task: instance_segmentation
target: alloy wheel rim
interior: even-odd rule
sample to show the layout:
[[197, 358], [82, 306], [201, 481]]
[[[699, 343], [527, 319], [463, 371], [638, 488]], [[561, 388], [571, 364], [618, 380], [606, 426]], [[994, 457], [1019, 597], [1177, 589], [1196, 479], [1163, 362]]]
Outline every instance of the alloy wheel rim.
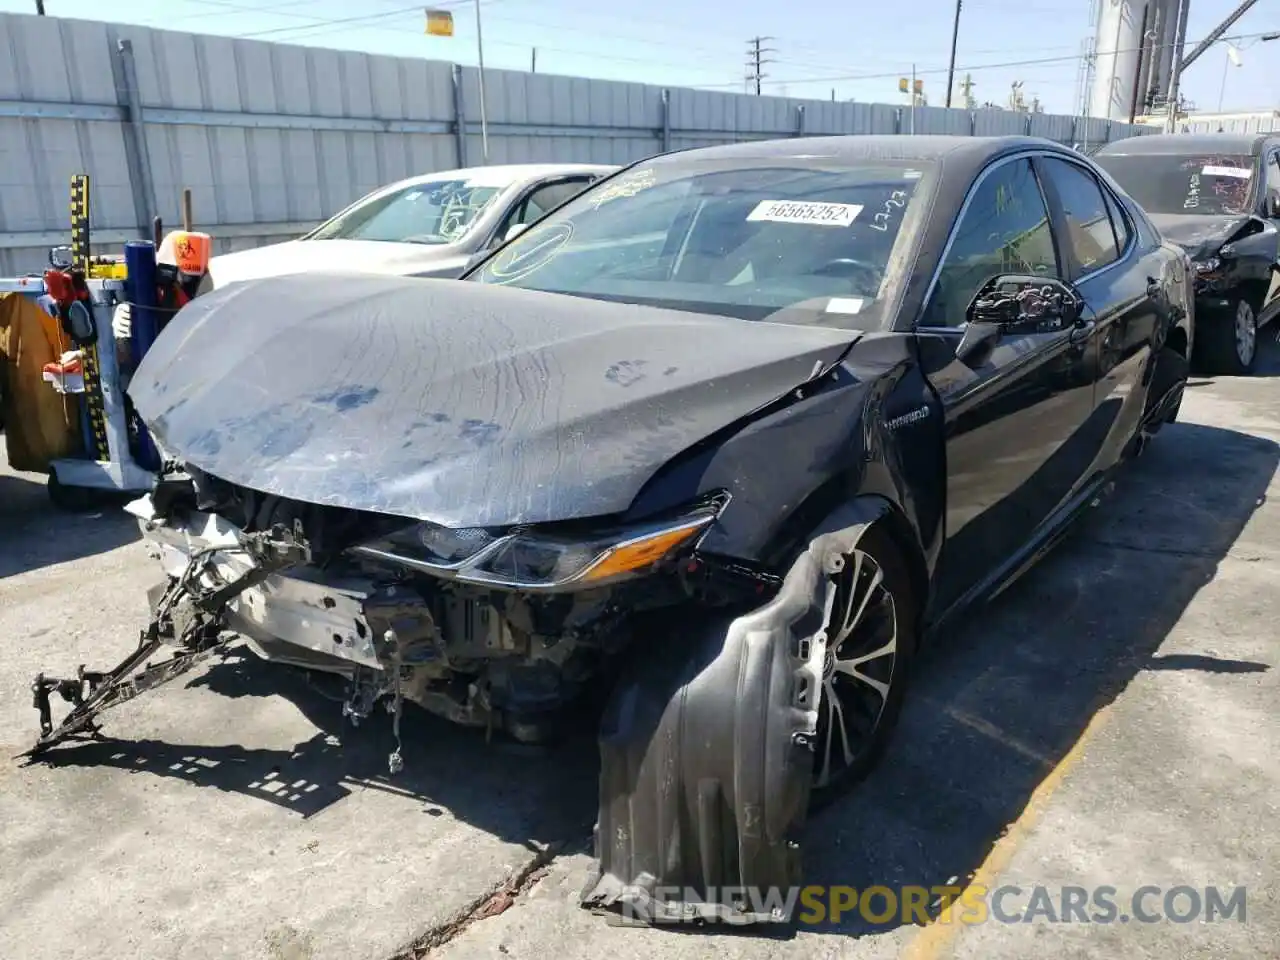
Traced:
[[885, 585], [883, 570], [872, 556], [856, 549], [844, 558], [826, 630], [828, 639], [819, 703], [813, 786], [821, 790], [842, 778], [871, 744], [882, 719], [895, 678], [898, 644], [898, 622], [893, 595]]
[[1256, 346], [1256, 326], [1252, 309], [1247, 302], [1241, 301], [1237, 307], [1235, 322], [1235, 337], [1238, 360], [1247, 365], [1252, 359]]

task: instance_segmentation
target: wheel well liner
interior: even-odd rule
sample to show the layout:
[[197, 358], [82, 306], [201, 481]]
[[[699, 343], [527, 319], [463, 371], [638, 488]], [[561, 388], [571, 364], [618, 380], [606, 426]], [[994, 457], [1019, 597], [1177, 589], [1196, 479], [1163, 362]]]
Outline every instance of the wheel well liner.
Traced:
[[[745, 922], [787, 921], [769, 898], [769, 891], [786, 890], [798, 881], [801, 831], [808, 810], [826, 636], [823, 632], [834, 588], [831, 576], [869, 528], [890, 514], [888, 500], [864, 496], [833, 512], [790, 567], [777, 594], [766, 605], [739, 616], [710, 613], [670, 633], [678, 633], [659, 654], [647, 657], [616, 687], [600, 727], [600, 804], [595, 843], [597, 870], [581, 897], [585, 907], [625, 909], [632, 919], [662, 920], [694, 917]], [[741, 903], [726, 903], [725, 889], [743, 893]]]

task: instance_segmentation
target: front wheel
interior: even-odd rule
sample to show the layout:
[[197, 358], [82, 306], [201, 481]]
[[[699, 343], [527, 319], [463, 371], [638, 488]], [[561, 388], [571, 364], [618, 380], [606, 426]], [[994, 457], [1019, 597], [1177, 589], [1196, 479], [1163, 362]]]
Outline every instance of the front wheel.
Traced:
[[889, 742], [898, 719], [917, 642], [919, 611], [908, 571], [891, 539], [873, 527], [844, 558], [840, 569], [832, 575], [835, 582], [834, 598], [825, 629], [827, 644], [818, 710], [812, 789], [817, 804], [863, 779], [873, 768]]
[[1257, 350], [1257, 319], [1253, 306], [1246, 297], [1238, 297], [1233, 302], [1228, 314], [1210, 319], [1199, 332], [1201, 361], [1208, 373], [1231, 376], [1244, 376], [1251, 373], [1255, 365]]

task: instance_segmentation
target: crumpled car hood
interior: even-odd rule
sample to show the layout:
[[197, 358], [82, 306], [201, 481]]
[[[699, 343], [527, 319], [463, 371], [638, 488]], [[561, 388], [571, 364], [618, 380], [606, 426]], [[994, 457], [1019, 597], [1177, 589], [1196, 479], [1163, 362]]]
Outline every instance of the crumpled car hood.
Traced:
[[182, 310], [148, 352], [128, 390], [144, 422], [168, 453], [222, 480], [287, 498], [458, 526], [494, 526], [596, 516], [624, 511], [654, 472], [676, 454], [794, 388], [836, 361], [860, 334], [845, 330], [755, 322], [457, 281], [352, 275], [296, 276], [238, 284], [198, 298]]
[[1206, 216], [1202, 215], [1161, 215], [1151, 214], [1150, 219], [1165, 238], [1181, 246], [1195, 260], [1210, 257], [1229, 239], [1251, 220], [1250, 216], [1230, 215]]

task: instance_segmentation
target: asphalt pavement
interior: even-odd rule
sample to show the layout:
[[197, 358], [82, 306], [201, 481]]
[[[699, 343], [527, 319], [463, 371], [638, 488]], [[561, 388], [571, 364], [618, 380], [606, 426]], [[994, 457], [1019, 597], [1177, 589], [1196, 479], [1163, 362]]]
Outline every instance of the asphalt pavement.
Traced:
[[859, 790], [811, 819], [805, 842], [807, 880], [825, 887], [1019, 887], [1005, 905], [1016, 916], [1041, 886], [1056, 900], [1065, 888], [1116, 888], [1121, 905], [1141, 886], [1156, 888], [1147, 905], [1158, 913], [1172, 888], [1245, 890], [1247, 914], [1211, 922], [1183, 896], [1184, 921], [1069, 923], [1041, 911], [1033, 922], [932, 923], [874, 922], [854, 910], [776, 937], [617, 927], [575, 905], [588, 868], [596, 764], [588, 736], [545, 754], [504, 748], [419, 714], [406, 724], [405, 772], [388, 777], [389, 725], [377, 716], [358, 728], [343, 727], [340, 704], [297, 672], [233, 655], [108, 715], [108, 741], [61, 748], [41, 765], [16, 762], [37, 731], [27, 685], [34, 674], [113, 664], [135, 643], [156, 571], [130, 522], [116, 510], [72, 518], [48, 507], [42, 477], [0, 471], [0, 757], [0, 955], [28, 960], [182, 957], [186, 960], [399, 960], [403, 958], [644, 958], [971, 958], [1019, 960], [1028, 956], [1164, 958], [1277, 957], [1280, 842], [1280, 505], [1280, 348], [1270, 337], [1255, 377], [1192, 380], [1179, 424], [1163, 431], [1108, 498], [1052, 555], [989, 606], [970, 615], [922, 662], [890, 758]]

